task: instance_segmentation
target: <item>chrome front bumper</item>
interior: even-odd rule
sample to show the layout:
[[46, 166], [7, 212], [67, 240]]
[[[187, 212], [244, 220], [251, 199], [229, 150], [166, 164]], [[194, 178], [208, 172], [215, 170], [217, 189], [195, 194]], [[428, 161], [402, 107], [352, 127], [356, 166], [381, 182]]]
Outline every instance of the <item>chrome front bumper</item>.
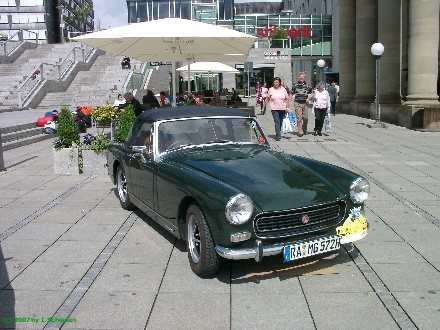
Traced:
[[[257, 262], [261, 262], [264, 257], [279, 254], [283, 254], [285, 246], [293, 245], [301, 243], [310, 241], [310, 239], [296, 241], [278, 244], [263, 246], [263, 244], [258, 238], [255, 242], [255, 248], [235, 249], [223, 247], [217, 245], [215, 249], [218, 254], [222, 257], [226, 259], [238, 260], [254, 258]], [[321, 235], [323, 236], [314, 237], [313, 239], [326, 238], [334, 235]]]

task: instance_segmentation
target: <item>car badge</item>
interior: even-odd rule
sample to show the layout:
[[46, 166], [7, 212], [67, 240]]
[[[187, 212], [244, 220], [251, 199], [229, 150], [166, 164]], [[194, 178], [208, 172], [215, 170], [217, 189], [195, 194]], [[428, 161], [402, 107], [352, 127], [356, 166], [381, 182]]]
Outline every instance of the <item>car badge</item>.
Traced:
[[302, 220], [301, 220], [303, 224], [307, 224], [309, 222], [309, 218], [308, 215], [304, 215], [302, 218]]

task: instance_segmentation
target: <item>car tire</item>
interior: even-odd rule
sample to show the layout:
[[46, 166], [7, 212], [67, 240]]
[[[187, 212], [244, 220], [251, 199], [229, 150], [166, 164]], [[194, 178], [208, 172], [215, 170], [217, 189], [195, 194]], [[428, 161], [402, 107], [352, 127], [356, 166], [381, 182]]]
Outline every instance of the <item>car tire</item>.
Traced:
[[122, 208], [126, 210], [133, 210], [136, 208], [131, 202], [128, 194], [127, 187], [127, 182], [126, 178], [125, 173], [121, 165], [119, 165], [116, 172], [116, 188], [118, 197]]
[[196, 275], [201, 276], [207, 276], [215, 274], [219, 268], [220, 258], [215, 249], [215, 245], [204, 215], [200, 208], [195, 204], [191, 204], [187, 210], [186, 221], [186, 238], [188, 257], [191, 268]]

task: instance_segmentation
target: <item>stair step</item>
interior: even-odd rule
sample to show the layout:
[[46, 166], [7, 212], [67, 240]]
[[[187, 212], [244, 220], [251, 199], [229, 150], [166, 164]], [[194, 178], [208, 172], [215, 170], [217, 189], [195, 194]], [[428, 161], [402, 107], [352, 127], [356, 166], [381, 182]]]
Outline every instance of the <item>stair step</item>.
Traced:
[[37, 126], [36, 122], [31, 123], [12, 126], [1, 128], [2, 137], [3, 139], [3, 135], [4, 135], [20, 131], [28, 130], [30, 129], [37, 128]]
[[[45, 133], [37, 135], [32, 136], [22, 139], [4, 143], [2, 145], [3, 151], [5, 151], [20, 147], [38, 142], [56, 137], [56, 135], [54, 134], [43, 134]], [[2, 138], [3, 140], [3, 135]]]
[[23, 130], [13, 132], [2, 135], [2, 142], [5, 143], [24, 139], [38, 135], [44, 133], [44, 129], [41, 127], [34, 127], [34, 128]]

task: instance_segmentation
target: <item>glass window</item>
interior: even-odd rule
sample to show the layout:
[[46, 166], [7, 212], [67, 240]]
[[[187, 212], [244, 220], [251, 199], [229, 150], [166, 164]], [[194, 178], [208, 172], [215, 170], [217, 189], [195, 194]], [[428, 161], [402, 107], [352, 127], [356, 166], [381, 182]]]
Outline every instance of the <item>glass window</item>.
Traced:
[[140, 21], [143, 22], [147, 20], [147, 3], [145, 2], [138, 2], [137, 9], [137, 19], [138, 17]]

